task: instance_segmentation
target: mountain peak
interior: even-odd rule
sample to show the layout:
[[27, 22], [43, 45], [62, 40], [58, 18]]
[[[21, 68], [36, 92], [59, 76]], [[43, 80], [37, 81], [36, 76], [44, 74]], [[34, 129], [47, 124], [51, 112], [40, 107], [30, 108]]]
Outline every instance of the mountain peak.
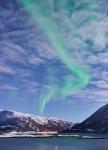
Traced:
[[[7, 110], [4, 110], [0, 111], [0, 130], [4, 129], [7, 133], [7, 130], [14, 131], [12, 130], [19, 131], [58, 131], [70, 128], [73, 126], [73, 123], [71, 123], [64, 121], [54, 118], [50, 117], [46, 117], [36, 116], [31, 114], [27, 114], [19, 112]], [[7, 126], [8, 124], [8, 128]]]
[[108, 104], [105, 105], [99, 109], [93, 114], [91, 116], [81, 123], [75, 126], [74, 128], [84, 131], [84, 130], [88, 130], [88, 129], [98, 132], [108, 132]]

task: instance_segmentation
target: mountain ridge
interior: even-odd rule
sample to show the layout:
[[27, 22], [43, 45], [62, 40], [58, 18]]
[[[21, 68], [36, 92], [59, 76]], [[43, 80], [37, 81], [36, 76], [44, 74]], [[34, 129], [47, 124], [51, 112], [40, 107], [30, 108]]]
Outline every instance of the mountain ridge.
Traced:
[[38, 132], [51, 131], [60, 131], [66, 129], [70, 129], [73, 125], [73, 123], [65, 121], [60, 120], [52, 117], [44, 117], [38, 116], [31, 114], [27, 114], [19, 112], [7, 110], [3, 110], [1, 111], [0, 112], [0, 130], [5, 132], [16, 131], [20, 132], [21, 130], [21, 132], [34, 131]]
[[99, 132], [108, 132], [108, 104], [105, 105], [100, 108], [94, 113], [89, 117], [82, 122], [73, 126], [72, 128], [73, 132], [74, 130], [78, 131], [82, 132], [80, 131], [84, 131]]
[[45, 117], [37, 116], [33, 114], [27, 114], [19, 112], [7, 110], [1, 110], [0, 113], [0, 131], [7, 132], [13, 131], [22, 132], [32, 131], [39, 132], [45, 132], [56, 131], [61, 133], [65, 133], [82, 132], [93, 132], [91, 133], [97, 132], [103, 132], [108, 133], [108, 104], [105, 105], [99, 109], [89, 117], [80, 123], [73, 124], [72, 122], [64, 121], [61, 120], [56, 118], [50, 117]]

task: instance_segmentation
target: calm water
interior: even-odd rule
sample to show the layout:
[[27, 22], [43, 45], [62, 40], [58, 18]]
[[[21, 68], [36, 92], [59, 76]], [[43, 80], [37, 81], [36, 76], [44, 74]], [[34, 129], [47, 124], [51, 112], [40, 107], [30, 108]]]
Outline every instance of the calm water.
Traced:
[[93, 139], [78, 139], [68, 138], [64, 138], [60, 137], [62, 138], [45, 138], [47, 139], [41, 138], [0, 138], [0, 150], [108, 150], [108, 139], [97, 139], [99, 140]]

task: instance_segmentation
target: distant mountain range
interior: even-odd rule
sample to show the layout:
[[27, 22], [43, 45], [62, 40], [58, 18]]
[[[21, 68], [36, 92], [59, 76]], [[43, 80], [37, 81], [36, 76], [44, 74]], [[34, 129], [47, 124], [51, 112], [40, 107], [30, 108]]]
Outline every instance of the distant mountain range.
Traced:
[[81, 132], [103, 132], [108, 133], [108, 104], [104, 106], [103, 106], [92, 115], [84, 121], [78, 124], [73, 124], [72, 122], [68, 122], [60, 120], [55, 118], [45, 117], [36, 116], [34, 115], [21, 113], [13, 111], [5, 110], [0, 110], [0, 131], [5, 132], [15, 131], [20, 132], [34, 131], [39, 132], [53, 131], [57, 131], [63, 133]]
[[34, 131], [38, 132], [53, 131], [58, 131], [58, 132], [62, 130], [70, 129], [73, 125], [73, 123], [60, 120], [56, 119], [57, 118], [43, 117], [27, 114], [21, 113], [13, 111], [5, 110], [0, 110], [0, 131], [4, 132], [8, 132], [15, 131], [21, 132]]

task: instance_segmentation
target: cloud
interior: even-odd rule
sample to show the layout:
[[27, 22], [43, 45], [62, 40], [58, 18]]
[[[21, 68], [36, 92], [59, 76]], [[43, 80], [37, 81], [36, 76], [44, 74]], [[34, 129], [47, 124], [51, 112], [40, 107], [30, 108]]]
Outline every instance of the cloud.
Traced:
[[[0, 48], [0, 74], [2, 78], [0, 89], [5, 91], [8, 90], [16, 90], [20, 92], [19, 97], [23, 99], [27, 98], [32, 95], [41, 95], [42, 87], [43, 89], [50, 88], [46, 79], [51, 78], [51, 82], [55, 78], [57, 78], [57, 81], [62, 81], [65, 76], [70, 80], [74, 79], [66, 69], [65, 66], [60, 67], [61, 63], [59, 60], [54, 48], [50, 42], [50, 40], [41, 28], [38, 23], [34, 21], [26, 11], [22, 8], [20, 4], [16, 5], [17, 4], [10, 0], [10, 2], [7, 2], [8, 7], [5, 9], [1, 2], [0, 11]], [[103, 101], [108, 102], [108, 96], [107, 92], [108, 86], [108, 73], [107, 69], [108, 61], [107, 45], [108, 41], [107, 35], [108, 29], [108, 18], [104, 12], [100, 12], [96, 13], [92, 11], [91, 13], [86, 10], [75, 11], [69, 16], [68, 12], [66, 12], [62, 6], [61, 10], [51, 13], [51, 17], [56, 21], [59, 28], [58, 32], [63, 39], [69, 49], [70, 56], [72, 57], [77, 64], [86, 70], [90, 73], [91, 79], [87, 87], [84, 89], [79, 90], [71, 93], [72, 100], [81, 100], [85, 102], [88, 101], [93, 102], [91, 101], [101, 102]], [[95, 15], [100, 19], [84, 22], [82, 22], [90, 15]], [[54, 72], [49, 75], [47, 71], [49, 69], [47, 64], [51, 62], [51, 69]], [[51, 4], [51, 7], [53, 7], [52, 2], [47, 1]], [[77, 5], [76, 6], [80, 4], [76, 1]], [[6, 76], [7, 74], [12, 76]], [[51, 77], [48, 76], [55, 76]]]
[[28, 59], [28, 63], [35, 65], [37, 65], [45, 63], [45, 60], [41, 58], [37, 57], [35, 55], [33, 56], [32, 57]]
[[6, 9], [5, 9], [4, 5], [7, 5], [7, 4], [2, 2], [1, 4], [0, 11], [1, 9], [0, 20], [1, 24], [0, 25], [0, 30], [1, 34], [0, 41], [0, 51], [1, 55], [0, 60], [1, 61], [5, 63], [8, 62], [16, 63], [20, 63], [23, 65], [29, 65], [29, 63], [36, 65], [43, 63], [45, 63], [45, 60], [54, 59], [55, 59], [55, 56], [53, 48], [51, 48], [51, 44], [49, 44], [48, 37], [43, 33], [38, 24], [37, 25], [24, 9], [20, 4], [19, 2], [15, 0], [14, 2], [10, 0], [8, 3], [7, 1], [8, 5]]
[[11, 42], [3, 41], [4, 42], [0, 42], [0, 50], [1, 56], [0, 60], [5, 63], [8, 62], [12, 62], [16, 63], [17, 62], [24, 63], [25, 62], [25, 58], [26, 54], [24, 50], [20, 47], [20, 45], [15, 44]]
[[13, 91], [16, 90], [14, 91], [18, 90], [18, 88], [11, 85], [5, 85], [7, 84], [3, 85], [0, 85], [0, 90], [3, 91]]
[[108, 74], [107, 70], [103, 71], [102, 71], [100, 75], [100, 79], [101, 78], [106, 81], [108, 81]]
[[14, 75], [13, 74], [15, 73], [13, 69], [9, 66], [5, 64], [0, 64], [0, 73], [6, 73]]
[[96, 55], [90, 55], [88, 59], [88, 62], [91, 64], [104, 64], [102, 65], [107, 64], [108, 64], [108, 53], [106, 52], [102, 52]]
[[104, 89], [108, 89], [108, 82], [103, 81], [101, 80], [102, 81], [97, 81], [96, 84], [97, 87], [100, 88]]
[[85, 90], [81, 90], [77, 92], [72, 94], [73, 99], [76, 101], [81, 101], [85, 103], [88, 102], [93, 103], [94, 102], [101, 103], [99, 102], [105, 103], [103, 102], [108, 102], [108, 93], [106, 89], [105, 90], [91, 89], [83, 89]]

